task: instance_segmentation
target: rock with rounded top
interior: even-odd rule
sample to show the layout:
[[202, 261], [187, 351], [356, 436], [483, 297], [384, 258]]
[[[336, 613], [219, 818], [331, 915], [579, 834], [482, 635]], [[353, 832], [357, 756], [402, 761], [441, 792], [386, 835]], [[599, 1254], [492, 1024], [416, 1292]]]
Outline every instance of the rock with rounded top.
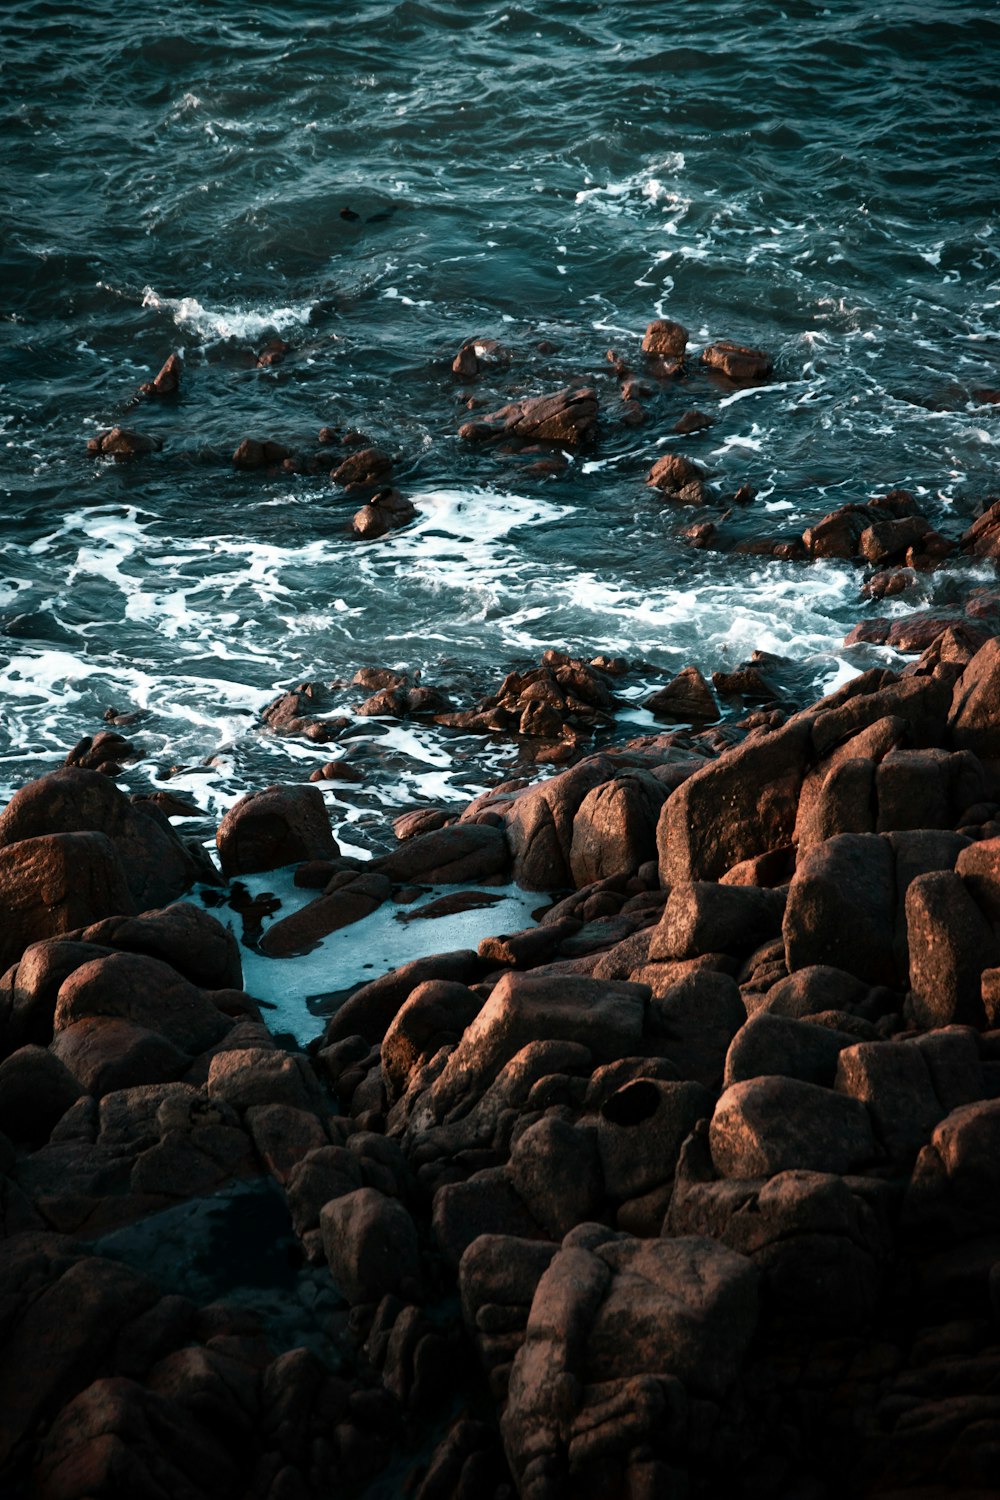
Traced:
[[868, 1112], [862, 1103], [815, 1084], [792, 1078], [771, 1075], [756, 1077], [730, 1086], [718, 1101], [710, 1126], [709, 1137], [712, 1160], [719, 1175], [732, 1178], [769, 1177], [792, 1168], [845, 1174], [870, 1162], [878, 1153]]
[[318, 1083], [305, 1058], [279, 1050], [250, 1047], [216, 1053], [210, 1063], [207, 1084], [208, 1096], [214, 1100], [221, 1100], [239, 1113], [258, 1106], [281, 1105], [300, 1110], [318, 1111], [324, 1109], [324, 1099]]
[[381, 1049], [381, 1067], [390, 1104], [404, 1094], [409, 1076], [422, 1060], [433, 1055], [443, 1046], [456, 1044], [483, 1006], [483, 997], [461, 983], [439, 979], [417, 984], [386, 1030]]
[[411, 1216], [398, 1200], [389, 1198], [372, 1188], [364, 1187], [334, 1199], [325, 1205], [320, 1214], [320, 1226], [324, 1251], [334, 1282], [350, 1303], [357, 1304], [378, 1302], [386, 1294], [400, 1295], [405, 1300], [414, 1300], [420, 1293], [420, 1256], [417, 1232]]
[[616, 764], [606, 755], [596, 755], [536, 786], [530, 787], [510, 803], [506, 817], [506, 833], [513, 857], [512, 876], [517, 883], [529, 890], [555, 890], [572, 885], [571, 854], [575, 817], [587, 793], [614, 778]]
[[394, 1018], [412, 993], [426, 980], [441, 980], [467, 984], [479, 979], [484, 970], [475, 950], [465, 949], [436, 954], [401, 965], [358, 989], [348, 997], [327, 1024], [324, 1043], [329, 1046], [354, 1036], [361, 1036], [370, 1044], [381, 1042]]
[[277, 785], [244, 795], [225, 815], [218, 829], [217, 842], [223, 873], [228, 876], [270, 870], [301, 861], [334, 858], [340, 854], [321, 792], [312, 783]]
[[83, 832], [39, 835], [0, 847], [0, 972], [19, 960], [26, 949], [44, 939], [56, 937], [114, 913], [134, 911], [135, 903], [127, 883], [124, 867], [113, 844], [103, 833]]
[[480, 440], [502, 436], [527, 441], [546, 441], [575, 446], [588, 442], [595, 431], [598, 414], [598, 397], [595, 388], [566, 388], [550, 395], [527, 399], [504, 407], [486, 417], [465, 424], [458, 435], [467, 440]]
[[[158, 808], [149, 803], [133, 803], [110, 778], [98, 772], [68, 767], [47, 774], [16, 792], [0, 818], [0, 848], [21, 840], [51, 834], [103, 833], [117, 849], [134, 902], [140, 910], [163, 906], [183, 895], [199, 876], [201, 866]], [[87, 923], [114, 913], [106, 911], [93, 914]], [[128, 913], [132, 908], [120, 905], [116, 911]]]
[[138, 917], [116, 916], [88, 926], [79, 938], [83, 942], [162, 959], [195, 984], [207, 989], [242, 988], [242, 973], [239, 946], [233, 933], [207, 911], [188, 900], [144, 912]]
[[748, 1020], [734, 1038], [727, 1055], [723, 1088], [757, 1077], [779, 1075], [829, 1087], [833, 1086], [841, 1052], [855, 1044], [854, 1036], [829, 1027], [761, 1011]]
[[688, 340], [688, 330], [678, 322], [666, 319], [658, 319], [649, 323], [642, 341], [642, 351], [646, 354], [677, 359], [683, 358]]
[[190, 1069], [193, 1057], [158, 1032], [119, 1017], [95, 1016], [81, 1019], [59, 1030], [51, 1043], [51, 1053], [62, 1061], [82, 1089], [97, 1099], [116, 1090], [179, 1080]]
[[434, 884], [486, 880], [505, 874], [510, 858], [503, 830], [484, 824], [465, 823], [453, 825], [408, 839], [397, 849], [372, 861], [371, 870], [396, 882], [424, 882]]
[[810, 849], [800, 861], [789, 889], [783, 924], [786, 963], [789, 971], [818, 964], [839, 966], [870, 984], [894, 984], [899, 981], [892, 944], [896, 907], [896, 872], [892, 846], [887, 839], [873, 834], [840, 834]]
[[275, 466], [292, 457], [292, 449], [280, 442], [270, 439], [258, 439], [246, 436], [239, 444], [233, 454], [232, 463], [237, 470], [251, 471]]
[[720, 341], [705, 347], [701, 355], [701, 363], [711, 370], [740, 385], [751, 385], [764, 383], [773, 373], [773, 360], [764, 351], [729, 341]]
[[635, 873], [643, 863], [656, 856], [656, 829], [660, 810], [668, 794], [668, 788], [648, 771], [633, 770], [591, 789], [583, 799], [574, 817], [570, 855], [570, 869], [574, 883], [578, 888], [614, 875]]
[[83, 964], [65, 979], [59, 989], [54, 1018], [54, 1030], [58, 1032], [87, 1017], [104, 1016], [121, 1018], [158, 1033], [193, 1057], [220, 1040], [233, 1024], [213, 1003], [208, 994], [180, 976], [175, 970], [155, 958], [127, 953], [114, 953]]

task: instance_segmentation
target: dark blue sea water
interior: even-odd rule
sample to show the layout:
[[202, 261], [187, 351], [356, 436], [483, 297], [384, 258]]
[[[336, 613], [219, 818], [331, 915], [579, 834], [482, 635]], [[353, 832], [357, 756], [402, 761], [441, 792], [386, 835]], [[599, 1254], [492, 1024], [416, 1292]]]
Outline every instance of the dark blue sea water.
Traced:
[[[955, 535], [997, 483], [1000, 275], [996, 113], [1000, 12], [951, 0], [649, 4], [555, 0], [533, 7], [480, 0], [324, 5], [8, 0], [0, 13], [2, 570], [0, 574], [0, 785], [10, 788], [52, 766], [113, 707], [146, 712], [134, 732], [146, 749], [131, 784], [183, 765], [177, 784], [215, 813], [249, 785], [307, 774], [331, 748], [262, 734], [258, 710], [281, 688], [307, 678], [342, 679], [366, 663], [419, 668], [463, 704], [548, 646], [626, 654], [667, 668], [731, 666], [757, 646], [802, 660], [817, 685], [839, 679], [871, 658], [842, 648], [844, 631], [867, 611], [854, 565], [785, 563], [695, 551], [678, 535], [696, 516], [661, 502], [643, 481], [653, 459], [675, 446], [705, 465], [724, 494], [749, 481], [759, 496], [739, 522], [747, 535], [794, 534], [836, 505], [905, 484], [944, 531]], [[525, 474], [526, 460], [459, 442], [468, 389], [449, 372], [457, 347], [471, 335], [500, 338], [513, 360], [477, 387], [487, 405], [584, 381], [600, 387], [603, 412], [598, 446], [549, 479]], [[453, 797], [515, 767], [518, 751], [412, 723], [388, 731], [363, 719], [341, 747], [365, 769], [365, 785], [331, 805], [359, 844], [389, 806]], [[347, 535], [352, 503], [322, 474], [237, 474], [228, 459], [242, 436], [266, 436], [312, 453], [320, 428], [359, 429], [398, 456], [397, 480], [421, 513], [410, 528], [368, 546]], [[697, 373], [651, 398], [643, 427], [625, 427], [608, 348], [638, 368], [642, 329], [658, 314], [686, 324], [693, 349], [725, 336], [765, 347], [777, 361], [774, 381], [748, 391], [724, 391]], [[88, 457], [87, 438], [121, 420], [162, 437], [163, 451], [129, 467]], [[950, 600], [990, 574], [952, 561], [889, 611]], [[130, 397], [174, 349], [185, 360], [181, 399], [129, 409]], [[718, 418], [707, 434], [681, 440], [670, 429], [691, 405]], [[256, 355], [277, 334], [292, 346], [282, 364], [258, 369]]]

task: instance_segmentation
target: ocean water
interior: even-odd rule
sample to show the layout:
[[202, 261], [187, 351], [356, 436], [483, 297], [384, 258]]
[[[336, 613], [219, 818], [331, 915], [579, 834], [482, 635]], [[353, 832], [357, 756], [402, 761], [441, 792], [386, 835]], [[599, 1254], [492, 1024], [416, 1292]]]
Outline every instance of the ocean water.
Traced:
[[[134, 714], [142, 755], [122, 783], [139, 791], [166, 778], [213, 819], [246, 788], [305, 775], [336, 753], [358, 766], [361, 783], [326, 790], [335, 824], [351, 848], [378, 848], [395, 808], [459, 800], [521, 767], [519, 747], [421, 725], [352, 718], [362, 694], [338, 689], [335, 709], [353, 720], [337, 746], [264, 734], [259, 711], [279, 690], [307, 679], [344, 682], [363, 664], [418, 669], [463, 707], [548, 646], [625, 655], [664, 670], [730, 667], [757, 647], [790, 657], [818, 689], [881, 657], [870, 648], [843, 649], [844, 632], [868, 613], [853, 564], [781, 562], [693, 550], [679, 533], [700, 515], [664, 503], [643, 483], [651, 462], [673, 448], [705, 465], [722, 495], [750, 482], [759, 495], [737, 520], [743, 536], [793, 535], [834, 507], [904, 484], [943, 531], [956, 536], [997, 485], [1000, 271], [995, 80], [1000, 74], [1000, 13], [951, 0], [738, 5], [730, 0], [635, 5], [558, 0], [535, 6], [465, 1], [234, 6], [221, 0], [183, 0], [159, 10], [130, 0], [7, 0], [0, 16], [0, 432], [3, 441], [0, 600], [0, 793], [60, 763], [77, 738], [100, 730], [107, 707]], [[357, 504], [320, 473], [236, 473], [230, 456], [243, 436], [271, 437], [313, 454], [321, 427], [361, 432], [397, 457], [396, 480], [420, 511], [415, 524], [373, 545], [353, 541], [347, 526]], [[459, 442], [470, 395], [488, 411], [514, 397], [587, 382], [598, 386], [603, 411], [597, 445], [548, 478], [528, 471], [532, 460]], [[775, 357], [774, 381], [745, 391], [721, 390], [697, 370], [646, 400], [644, 425], [625, 426], [609, 348], [642, 374], [639, 340], [652, 317], [676, 317], [690, 330], [692, 351], [719, 337], [760, 345]], [[876, 612], [958, 602], [993, 571], [958, 560]], [[120, 467], [87, 455], [87, 438], [119, 421], [162, 438], [162, 452]], [[450, 373], [453, 354], [471, 336], [499, 338], [512, 358], [471, 387]], [[185, 364], [179, 399], [131, 406], [134, 391], [176, 350]], [[671, 427], [692, 406], [718, 419], [707, 432], [680, 440]], [[282, 363], [258, 368], [256, 355], [277, 335], [291, 346]], [[622, 734], [650, 724], [638, 708], [623, 715]]]

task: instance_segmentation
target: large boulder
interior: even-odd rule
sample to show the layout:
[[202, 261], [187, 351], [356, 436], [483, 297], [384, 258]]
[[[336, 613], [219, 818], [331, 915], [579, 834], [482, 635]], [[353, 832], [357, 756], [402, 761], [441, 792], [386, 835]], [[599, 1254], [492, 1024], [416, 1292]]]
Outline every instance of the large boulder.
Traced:
[[870, 984], [895, 984], [898, 980], [892, 945], [896, 908], [896, 877], [893, 850], [888, 840], [873, 834], [840, 834], [807, 851], [800, 861], [789, 889], [783, 924], [786, 963], [790, 972], [813, 965], [838, 966]]
[[509, 853], [502, 829], [487, 824], [459, 823], [410, 838], [390, 853], [372, 861], [371, 871], [395, 882], [417, 882], [437, 884], [490, 880], [505, 874], [509, 861]]
[[323, 1246], [334, 1282], [351, 1304], [378, 1302], [385, 1294], [396, 1294], [410, 1299], [419, 1294], [420, 1270], [419, 1242], [413, 1220], [402, 1204], [370, 1187], [363, 1187], [329, 1201], [320, 1212], [320, 1224]]
[[1000, 761], [1000, 638], [992, 638], [982, 646], [965, 669], [955, 685], [948, 725], [953, 748], [973, 751], [981, 760], [992, 762]]
[[574, 818], [570, 851], [570, 872], [577, 888], [617, 874], [634, 874], [642, 864], [656, 856], [656, 828], [660, 811], [669, 790], [650, 772], [632, 771], [590, 790], [584, 798]]
[[511, 803], [506, 820], [506, 834], [513, 858], [512, 878], [528, 890], [555, 890], [573, 885], [571, 862], [575, 816], [590, 791], [612, 780], [616, 769], [609, 757], [601, 755], [588, 758], [569, 770], [525, 791]]
[[59, 989], [54, 1018], [54, 1029], [57, 1033], [88, 1017], [116, 1017], [158, 1033], [193, 1057], [216, 1043], [231, 1029], [232, 1021], [213, 1003], [206, 992], [191, 984], [171, 967], [152, 957], [127, 953], [116, 953], [84, 963], [66, 978]]
[[80, 936], [82, 942], [149, 956], [166, 962], [193, 983], [208, 989], [242, 988], [242, 970], [239, 946], [233, 933], [208, 912], [189, 901], [181, 901], [159, 910], [144, 911], [139, 917], [117, 916], [89, 926]]
[[57, 937], [116, 913], [134, 911], [135, 903], [126, 878], [126, 873], [113, 842], [103, 833], [46, 833], [0, 847], [0, 971], [17, 961], [28, 947], [44, 939]]
[[868, 1113], [863, 1103], [818, 1085], [782, 1076], [761, 1076], [734, 1084], [721, 1096], [712, 1119], [709, 1133], [712, 1162], [723, 1177], [740, 1178], [768, 1177], [792, 1169], [845, 1174], [871, 1161], [878, 1154]]
[[[165, 905], [181, 896], [199, 877], [201, 866], [159, 809], [148, 801], [133, 803], [109, 777], [99, 772], [70, 767], [51, 772], [17, 792], [0, 818], [0, 848], [31, 838], [55, 834], [101, 833], [109, 838], [117, 851], [134, 906], [116, 908], [120, 911], [142, 910]], [[113, 914], [105, 910], [87, 919]]]
[[301, 861], [332, 859], [339, 854], [321, 792], [309, 783], [286, 786], [273, 786], [245, 795], [225, 814], [217, 833], [217, 844], [223, 872], [227, 877], [270, 870]]
[[786, 892], [750, 886], [717, 884], [708, 880], [675, 885], [671, 890], [660, 922], [654, 932], [648, 954], [650, 961], [686, 959], [707, 953], [740, 953], [755, 949], [780, 933]]
[[966, 887], [961, 876], [952, 871], [939, 871], [918, 876], [908, 887], [905, 902], [912, 1013], [918, 1024], [926, 1028], [945, 1026], [954, 1022], [982, 1026], [985, 1022], [981, 996], [982, 971], [1000, 964], [1000, 940]]
[[668, 886], [703, 880], [717, 880], [735, 864], [789, 844], [795, 825], [798, 800], [810, 747], [810, 727], [808, 721], [794, 719], [775, 731], [754, 731], [742, 743], [684, 781], [665, 803], [659, 819], [657, 838], [661, 884]]
[[511, 973], [501, 979], [475, 1019], [470, 1023], [431, 1091], [437, 1118], [456, 1117], [469, 1110], [514, 1056], [531, 1043], [570, 1042], [587, 1049], [596, 1062], [607, 1062], [637, 1053], [641, 1039], [645, 1006], [650, 992], [645, 986], [584, 978]]

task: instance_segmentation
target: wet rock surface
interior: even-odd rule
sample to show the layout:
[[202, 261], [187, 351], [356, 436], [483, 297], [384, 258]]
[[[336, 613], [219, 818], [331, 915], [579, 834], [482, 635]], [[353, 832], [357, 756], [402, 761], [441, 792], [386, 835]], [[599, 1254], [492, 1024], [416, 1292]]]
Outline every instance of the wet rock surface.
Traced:
[[[413, 915], [479, 909], [488, 934], [492, 884], [514, 878], [540, 894], [535, 924], [412, 961], [343, 996], [306, 1052], [270, 1034], [245, 984], [237, 940], [187, 893], [200, 868], [160, 811], [127, 801], [107, 771], [70, 766], [22, 789], [0, 817], [0, 889], [6, 969], [0, 991], [0, 1475], [10, 1493], [63, 1500], [124, 1494], [287, 1497], [384, 1495], [406, 1468], [405, 1493], [423, 1497], [789, 1496], [989, 1494], [995, 1459], [1000, 1073], [1000, 842], [994, 638], [941, 651], [908, 676], [877, 667], [804, 709], [771, 708], [743, 727], [648, 736], [458, 807], [419, 808], [398, 818], [374, 860], [339, 855], [321, 792], [305, 781], [249, 794], [226, 815], [216, 841], [226, 876], [294, 865], [301, 907], [229, 890], [251, 948], [285, 962], [340, 929], [442, 882], [458, 887]], [[536, 671], [508, 678], [491, 711], [573, 702], [573, 712], [613, 716], [616, 667], [552, 654]], [[424, 687], [401, 673], [368, 668], [352, 686], [384, 718], [418, 712]], [[658, 706], [695, 724], [721, 712], [706, 680], [690, 669], [663, 687]], [[332, 700], [306, 685], [267, 710], [273, 729], [326, 723]], [[781, 690], [764, 658], [716, 680], [716, 691], [774, 704]]]

